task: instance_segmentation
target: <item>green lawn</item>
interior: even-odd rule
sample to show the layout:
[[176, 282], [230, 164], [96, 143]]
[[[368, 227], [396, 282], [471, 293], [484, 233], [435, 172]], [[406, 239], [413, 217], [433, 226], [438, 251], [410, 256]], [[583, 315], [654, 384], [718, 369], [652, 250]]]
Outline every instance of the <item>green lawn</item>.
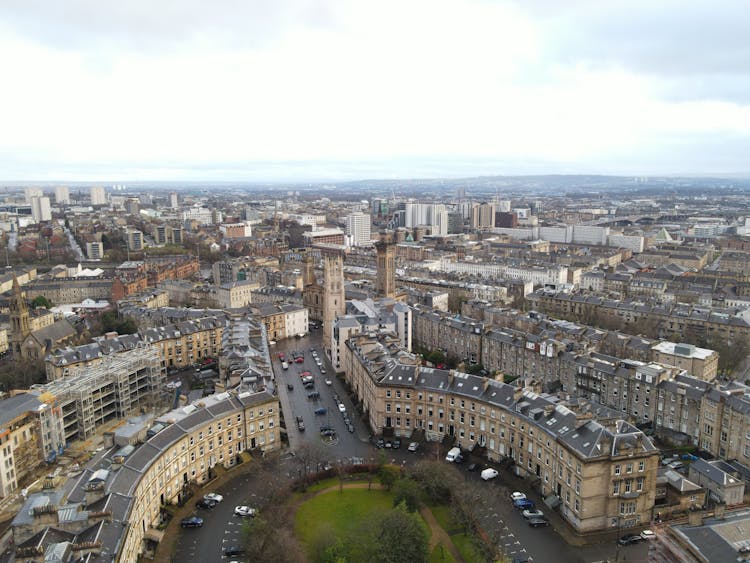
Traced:
[[[385, 512], [393, 508], [393, 492], [377, 489], [354, 488], [350, 489], [345, 489], [340, 493], [338, 489], [320, 494], [301, 504], [298, 509], [295, 518], [295, 534], [302, 544], [309, 550], [322, 529], [331, 527], [338, 537], [347, 537], [350, 531], [357, 530], [363, 522], [371, 520], [376, 513]], [[438, 548], [438, 558], [434, 561], [455, 561], [446, 548], [443, 560], [439, 558], [440, 552]], [[429, 538], [432, 532], [426, 522], [419, 518]]]
[[440, 525], [446, 532], [450, 532], [453, 527], [451, 521], [450, 506], [443, 504], [430, 506], [430, 509]]
[[464, 560], [468, 563], [481, 563], [486, 560], [478, 553], [473, 544], [473, 538], [462, 533], [460, 534], [455, 534], [450, 537]]
[[345, 537], [350, 530], [356, 529], [364, 519], [369, 517], [376, 511], [385, 511], [392, 508], [392, 493], [383, 490], [353, 489], [344, 489], [341, 493], [337, 490], [319, 495], [302, 504], [298, 509], [295, 520], [295, 533], [302, 543], [309, 546], [318, 533], [319, 528], [326, 524], [331, 525], [339, 537]]
[[[451, 539], [461, 555], [467, 563], [481, 562], [485, 560], [476, 550], [473, 545], [473, 541], [472, 537], [462, 533], [451, 535]], [[432, 506], [430, 508], [437, 521], [443, 529], [450, 533], [451, 531], [456, 529], [456, 525], [452, 522], [451, 510], [448, 505], [441, 504]], [[433, 561], [435, 560], [433, 552]]]
[[432, 552], [430, 556], [430, 563], [455, 563], [455, 560], [448, 549], [441, 544], [438, 544]]

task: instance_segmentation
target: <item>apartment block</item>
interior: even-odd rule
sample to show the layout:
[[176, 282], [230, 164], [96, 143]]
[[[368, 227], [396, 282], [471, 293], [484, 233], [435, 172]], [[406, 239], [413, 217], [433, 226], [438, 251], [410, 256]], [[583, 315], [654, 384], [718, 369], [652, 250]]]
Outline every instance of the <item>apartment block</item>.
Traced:
[[217, 358], [221, 350], [221, 337], [227, 320], [217, 317], [205, 317], [196, 319], [182, 321], [171, 325], [142, 329], [138, 333], [129, 335], [109, 335], [98, 339], [93, 343], [81, 346], [58, 349], [45, 358], [45, 368], [48, 381], [55, 381], [68, 375], [73, 368], [94, 366], [105, 358], [134, 350], [144, 345], [153, 345], [159, 354], [163, 367], [168, 369], [186, 367], [203, 358], [209, 357]]
[[677, 377], [674, 381], [662, 383], [659, 388], [655, 430], [662, 439], [672, 443], [696, 446], [720, 459], [734, 459], [745, 465], [750, 465], [750, 387], [735, 381], [725, 385], [707, 382], [697, 378], [684, 375]]
[[280, 306], [270, 303], [251, 303], [248, 306], [263, 323], [265, 325], [268, 339], [276, 341], [287, 338], [286, 320], [287, 314]]
[[612, 323], [622, 324], [629, 323], [641, 323], [653, 332], [658, 332], [660, 337], [687, 342], [705, 341], [713, 338], [731, 340], [750, 337], [750, 324], [742, 317], [729, 310], [680, 304], [651, 304], [635, 301], [608, 299], [596, 296], [545, 291], [540, 290], [526, 296], [532, 307], [541, 312], [573, 320], [584, 320], [588, 319], [601, 322], [607, 319]]
[[447, 355], [460, 361], [465, 361], [469, 363], [479, 363], [482, 356], [481, 352], [482, 338], [484, 331], [483, 323], [419, 306], [412, 307], [413, 339], [414, 344], [428, 351], [440, 350]]
[[651, 346], [653, 360], [659, 363], [672, 365], [683, 369], [693, 376], [706, 381], [713, 381], [717, 376], [719, 356], [715, 351], [688, 344], [684, 344], [664, 341]]
[[44, 296], [55, 304], [79, 303], [86, 299], [99, 300], [108, 300], [112, 297], [113, 285], [113, 279], [100, 277], [94, 278], [83, 277], [79, 278], [64, 278], [43, 279], [38, 278], [24, 287], [28, 299], [32, 300], [38, 296]]
[[486, 262], [476, 262], [456, 261], [443, 257], [436, 266], [437, 270], [444, 272], [453, 272], [470, 274], [487, 278], [497, 278], [529, 281], [535, 286], [543, 286], [549, 284], [566, 284], [568, 277], [568, 270], [567, 266], [524, 264], [501, 264]]
[[45, 491], [45, 496], [31, 496], [13, 522], [16, 553], [24, 559], [38, 563], [44, 561], [40, 544], [57, 553], [72, 551], [91, 560], [138, 561], [163, 538], [162, 525], [166, 522], [163, 507], [181, 502], [191, 484], [204, 484], [214, 475], [216, 467], [232, 468], [241, 457], [275, 451], [281, 446], [278, 399], [266, 392], [243, 391], [208, 396], [196, 403], [169, 412], [159, 418], [149, 432], [150, 437], [130, 454], [119, 468], [101, 469], [87, 468], [73, 484], [64, 501], [61, 490]]
[[100, 260], [104, 258], [104, 248], [103, 243], [99, 242], [86, 242], [86, 254], [90, 260]]
[[63, 433], [62, 412], [53, 397], [38, 395], [33, 392], [18, 394], [0, 401], [0, 496], [6, 497], [11, 494], [45, 462], [54, 460], [58, 454], [62, 453], [66, 444]]
[[239, 308], [244, 307], [253, 301], [253, 291], [257, 290], [261, 285], [256, 282], [246, 281], [239, 281], [226, 283], [221, 285], [216, 288], [216, 298], [221, 308]]
[[531, 478], [549, 503], [559, 504], [562, 516], [579, 533], [607, 530], [618, 525], [625, 527], [642, 525], [650, 521], [655, 495], [658, 460], [658, 451], [647, 437], [635, 427], [619, 419], [605, 424], [593, 420], [590, 415], [575, 412], [551, 398], [485, 378], [420, 366], [416, 357], [397, 349], [390, 336], [372, 337], [362, 334], [348, 340], [344, 353], [345, 377], [361, 403], [372, 432], [408, 437], [415, 429], [423, 430], [428, 440], [440, 440], [451, 436], [462, 449], [485, 448], [488, 460], [511, 460], [516, 473]]
[[132, 307], [142, 307], [152, 309], [167, 307], [169, 304], [169, 292], [158, 289], [153, 290], [140, 294], [128, 296], [124, 299], [117, 302], [118, 310], [123, 310]]
[[62, 413], [64, 443], [79, 440], [90, 438], [103, 423], [128, 416], [140, 408], [153, 407], [161, 401], [165, 380], [165, 372], [158, 350], [153, 346], [141, 344], [133, 349], [117, 354], [98, 358], [96, 362], [80, 362], [76, 365], [67, 367], [64, 377], [46, 384], [32, 387], [44, 397], [54, 397]]
[[130, 251], [139, 251], [143, 250], [144, 246], [144, 240], [143, 233], [138, 230], [127, 230], [127, 246]]

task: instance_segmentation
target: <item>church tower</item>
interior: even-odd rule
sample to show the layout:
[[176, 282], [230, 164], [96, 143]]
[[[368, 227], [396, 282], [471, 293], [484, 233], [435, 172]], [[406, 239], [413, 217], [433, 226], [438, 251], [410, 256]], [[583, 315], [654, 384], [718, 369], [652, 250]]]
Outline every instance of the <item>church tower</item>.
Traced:
[[381, 237], [379, 241], [375, 243], [377, 255], [376, 261], [377, 267], [376, 292], [378, 297], [394, 298], [395, 292], [395, 245], [391, 234], [381, 232]]
[[344, 283], [343, 260], [341, 253], [337, 253], [334, 255], [326, 255], [323, 260], [324, 262], [324, 271], [325, 279], [324, 283], [323, 322], [323, 346], [326, 353], [330, 356], [330, 352], [332, 344], [332, 335], [333, 325], [338, 315], [343, 315], [345, 312], [345, 296]]
[[10, 326], [11, 332], [10, 336], [12, 357], [16, 360], [21, 360], [21, 347], [24, 341], [31, 332], [29, 313], [25, 298], [25, 294], [21, 289], [16, 277], [14, 275], [12, 288], [14, 296], [10, 299], [9, 308]]
[[303, 287], [306, 287], [315, 284], [316, 282], [314, 271], [314, 259], [310, 251], [307, 251], [303, 256]]

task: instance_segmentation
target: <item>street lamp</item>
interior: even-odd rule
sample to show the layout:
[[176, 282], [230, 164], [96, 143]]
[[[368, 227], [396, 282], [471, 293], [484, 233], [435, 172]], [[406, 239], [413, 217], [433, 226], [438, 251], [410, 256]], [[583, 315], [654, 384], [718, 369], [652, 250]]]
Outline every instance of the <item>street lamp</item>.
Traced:
[[621, 516], [618, 514], [616, 517], [616, 521], [613, 521], [612, 525], [617, 527], [616, 551], [615, 561], [618, 562], [619, 560], [620, 545], [621, 523]]

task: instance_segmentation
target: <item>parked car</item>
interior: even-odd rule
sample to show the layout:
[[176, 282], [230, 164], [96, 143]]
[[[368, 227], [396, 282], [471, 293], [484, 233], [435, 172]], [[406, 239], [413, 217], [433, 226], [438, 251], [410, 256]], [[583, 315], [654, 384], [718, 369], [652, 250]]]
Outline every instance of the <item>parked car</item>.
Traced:
[[514, 506], [518, 509], [524, 510], [525, 509], [532, 509], [536, 508], [534, 502], [524, 498], [525, 499], [521, 499], [514, 501]]
[[292, 383], [287, 383], [287, 388], [289, 391], [293, 391], [294, 389], [294, 387]]
[[525, 510], [522, 512], [522, 516], [527, 519], [536, 518], [544, 518], [544, 515], [542, 511], [537, 509], [533, 509], [535, 510]]
[[486, 468], [488, 469], [484, 469], [481, 473], [481, 478], [486, 481], [496, 478], [498, 476], [498, 472], [496, 469], [492, 468]]
[[300, 356], [295, 359], [295, 363], [304, 363], [304, 358]]
[[401, 443], [400, 439], [395, 439], [392, 445], [393, 449], [399, 449], [401, 445]]
[[324, 415], [327, 413], [327, 409], [323, 407], [321, 407], [316, 409], [315, 409], [314, 413], [316, 414], [314, 415]]
[[316, 391], [312, 391], [307, 394], [307, 397], [310, 399], [319, 399], [320, 397], [320, 393]]
[[355, 429], [353, 425], [354, 424], [348, 423], [347, 426], [347, 428], [350, 433], [354, 433]]
[[623, 536], [618, 539], [618, 544], [622, 546], [640, 542], [644, 540], [640, 535], [636, 534], [628, 534]]
[[331, 386], [332, 384], [332, 380], [328, 379], [325, 379], [325, 383], [327, 386]]
[[467, 471], [472, 472], [473, 472], [479, 469], [479, 467], [480, 467], [478, 463], [472, 463], [468, 465], [467, 470]]
[[519, 492], [515, 492], [511, 493], [511, 500], [514, 501], [522, 499], [526, 499], [526, 495], [523, 493]]
[[214, 501], [203, 499], [202, 499], [195, 503], [196, 508], [210, 510], [216, 507], [218, 503]]
[[208, 493], [204, 495], [204, 500], [215, 501], [213, 502], [219, 503], [223, 501], [223, 496], [217, 493], [211, 492], [213, 493]]
[[224, 548], [223, 551], [224, 555], [227, 556], [243, 555], [245, 552], [245, 548], [240, 545], [231, 545]]
[[297, 424], [299, 432], [300, 431], [304, 431], [305, 429], [303, 418], [301, 416], [297, 416], [296, 419]]
[[346, 410], [346, 408], [344, 404], [343, 403], [339, 403], [338, 406], [339, 411], [342, 413], [344, 413]]
[[393, 445], [391, 441], [390, 440], [386, 440], [385, 442], [385, 446], [383, 446], [387, 449], [391, 449]]
[[202, 518], [195, 516], [184, 518], [181, 521], [181, 528], [189, 528], [202, 527], [204, 522]]
[[418, 450], [419, 444], [416, 442], [411, 442], [408, 447], [408, 451], [411, 452], [415, 452]]
[[256, 509], [250, 507], [245, 505], [239, 505], [241, 506], [236, 506], [234, 510], [234, 514], [241, 517], [255, 517], [257, 513]]
[[651, 530], [650, 529], [646, 529], [646, 530], [641, 531], [640, 535], [642, 539], [646, 540], [650, 540], [656, 538], [656, 534]]
[[538, 518], [534, 518], [534, 519], [527, 520], [530, 527], [544, 527], [549, 526], [549, 522], [545, 519]]
[[377, 448], [381, 449], [385, 447], [385, 441], [381, 438], [377, 440], [376, 444]]
[[668, 467], [674, 470], [679, 470], [683, 468], [684, 464], [680, 461], [674, 461], [668, 465]]
[[323, 368], [321, 365], [320, 370], [321, 374], [326, 374], [326, 370], [324, 366]]

